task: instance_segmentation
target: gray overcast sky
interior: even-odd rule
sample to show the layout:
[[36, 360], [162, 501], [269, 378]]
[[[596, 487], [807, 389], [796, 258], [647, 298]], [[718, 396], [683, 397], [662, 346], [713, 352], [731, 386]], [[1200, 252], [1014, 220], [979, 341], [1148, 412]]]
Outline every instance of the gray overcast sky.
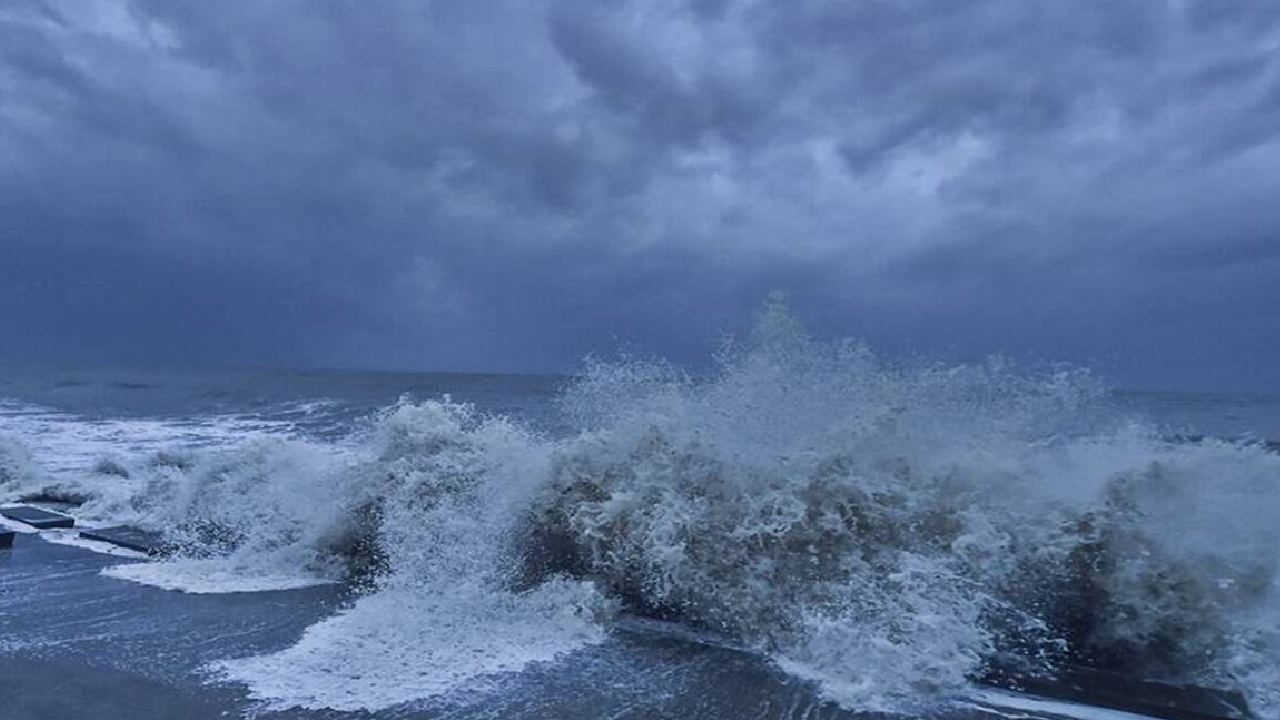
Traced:
[[889, 354], [970, 358], [991, 353], [1088, 364], [1128, 386], [1280, 391], [1280, 7], [1270, 0], [920, 2], [835, 0], [0, 0], [0, 359], [19, 362], [234, 363], [534, 371], [571, 369], [583, 355], [624, 346], [685, 361], [701, 359], [724, 331], [741, 330], [770, 289], [784, 290], [798, 315], [818, 333], [859, 336]]

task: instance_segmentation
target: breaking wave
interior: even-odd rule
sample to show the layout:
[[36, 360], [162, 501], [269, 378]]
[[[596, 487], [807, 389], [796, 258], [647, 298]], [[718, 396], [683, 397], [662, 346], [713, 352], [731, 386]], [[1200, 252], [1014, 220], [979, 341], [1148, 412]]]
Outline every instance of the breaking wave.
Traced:
[[909, 713], [963, 693], [974, 677], [1070, 663], [1243, 690], [1264, 714], [1280, 707], [1274, 669], [1280, 665], [1280, 457], [1257, 444], [1227, 442], [1176, 443], [1110, 409], [1101, 385], [1075, 369], [1028, 375], [1001, 361], [961, 366], [889, 364], [858, 343], [814, 341], [780, 306], [769, 306], [748, 343], [724, 348], [712, 376], [697, 379], [661, 362], [591, 362], [561, 399], [574, 430], [553, 438], [453, 401], [401, 402], [376, 414], [345, 442], [260, 437], [234, 449], [152, 454], [117, 469], [129, 491], [108, 496], [83, 487], [91, 512], [166, 531], [178, 550], [175, 560], [113, 571], [167, 587], [183, 587], [181, 578], [214, 570], [258, 588], [280, 580], [349, 581], [363, 590], [352, 607], [310, 629], [297, 645], [274, 655], [220, 662], [216, 673], [277, 706], [377, 708], [449, 692], [475, 678], [544, 661], [601, 639], [616, 612], [656, 616], [720, 634], [766, 655], [846, 707]]

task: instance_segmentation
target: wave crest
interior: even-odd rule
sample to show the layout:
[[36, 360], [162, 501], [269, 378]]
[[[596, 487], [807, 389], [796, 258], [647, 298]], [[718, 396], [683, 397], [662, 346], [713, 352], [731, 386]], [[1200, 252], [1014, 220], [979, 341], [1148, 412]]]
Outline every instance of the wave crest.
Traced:
[[1125, 421], [1107, 410], [1100, 387], [1080, 371], [1023, 376], [1001, 361], [965, 367], [903, 367], [881, 362], [864, 346], [815, 342], [775, 309], [767, 312], [751, 347], [726, 353], [715, 376], [698, 383], [663, 365], [595, 363], [565, 401], [589, 431], [562, 444], [532, 524], [533, 555], [553, 570], [594, 578], [635, 609], [723, 631], [778, 658], [785, 668], [818, 680], [837, 701], [868, 709], [909, 709], [961, 689], [968, 679], [1010, 665], [1042, 668], [1055, 662], [1089, 663], [1158, 678], [1250, 687], [1259, 699], [1275, 690], [1259, 684], [1263, 667], [1274, 667], [1278, 649], [1265, 621], [1275, 614], [1276, 535], [1269, 517], [1279, 508], [1280, 459], [1258, 447], [1227, 444], [1175, 445], [1160, 440], [1154, 429]]

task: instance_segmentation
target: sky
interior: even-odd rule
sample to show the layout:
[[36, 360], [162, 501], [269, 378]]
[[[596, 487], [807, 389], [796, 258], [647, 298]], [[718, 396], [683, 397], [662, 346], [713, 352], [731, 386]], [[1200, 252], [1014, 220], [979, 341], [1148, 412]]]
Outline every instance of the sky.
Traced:
[[585, 355], [626, 351], [697, 363], [728, 333], [743, 331], [770, 291], [780, 291], [815, 335], [860, 337], [885, 355], [964, 361], [997, 353], [1032, 364], [1058, 361], [1090, 366], [1115, 383], [1132, 387], [1280, 392], [1280, 7], [1270, 0], [891, 1], [846, 0], [0, 0], [0, 362], [227, 364], [543, 372], [573, 369]]

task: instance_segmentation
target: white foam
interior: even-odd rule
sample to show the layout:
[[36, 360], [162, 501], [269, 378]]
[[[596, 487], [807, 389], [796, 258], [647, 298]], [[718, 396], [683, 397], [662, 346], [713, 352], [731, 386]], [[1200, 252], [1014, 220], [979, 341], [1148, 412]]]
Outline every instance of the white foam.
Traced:
[[992, 689], [981, 689], [975, 691], [972, 696], [976, 703], [965, 703], [981, 709], [1004, 709], [1022, 711], [1043, 715], [1078, 720], [1152, 720], [1151, 716], [1064, 701], [1043, 699], [1017, 693]]
[[299, 570], [289, 571], [273, 570], [247, 564], [238, 565], [228, 562], [225, 558], [203, 559], [176, 558], [157, 562], [123, 564], [102, 569], [103, 575], [169, 590], [195, 594], [240, 593], [296, 589], [331, 583], [330, 579], [307, 574]]
[[602, 639], [604, 633], [583, 614], [581, 601], [589, 597], [583, 588], [559, 582], [524, 595], [510, 595], [499, 590], [461, 588], [438, 594], [406, 589], [386, 591], [362, 598], [354, 607], [309, 628], [296, 645], [278, 653], [216, 663], [211, 669], [222, 679], [247, 685], [251, 698], [266, 701], [268, 707], [374, 711], [459, 690], [475, 680], [500, 673], [517, 672], [534, 662], [545, 662]]
[[[41, 406], [0, 398], [0, 441], [14, 443], [24, 465], [0, 485], [0, 500], [16, 500], [19, 496], [51, 489], [89, 498], [78, 514], [88, 520], [136, 522], [146, 519], [129, 515], [131, 499], [144, 492], [148, 477], [156, 472], [149, 462], [157, 453], [230, 448], [255, 439], [295, 435], [298, 427], [290, 421], [222, 413], [193, 418], [154, 419], [148, 418], [89, 419]], [[129, 476], [100, 471], [105, 463], [123, 469]], [[0, 467], [0, 481], [5, 474]]]

